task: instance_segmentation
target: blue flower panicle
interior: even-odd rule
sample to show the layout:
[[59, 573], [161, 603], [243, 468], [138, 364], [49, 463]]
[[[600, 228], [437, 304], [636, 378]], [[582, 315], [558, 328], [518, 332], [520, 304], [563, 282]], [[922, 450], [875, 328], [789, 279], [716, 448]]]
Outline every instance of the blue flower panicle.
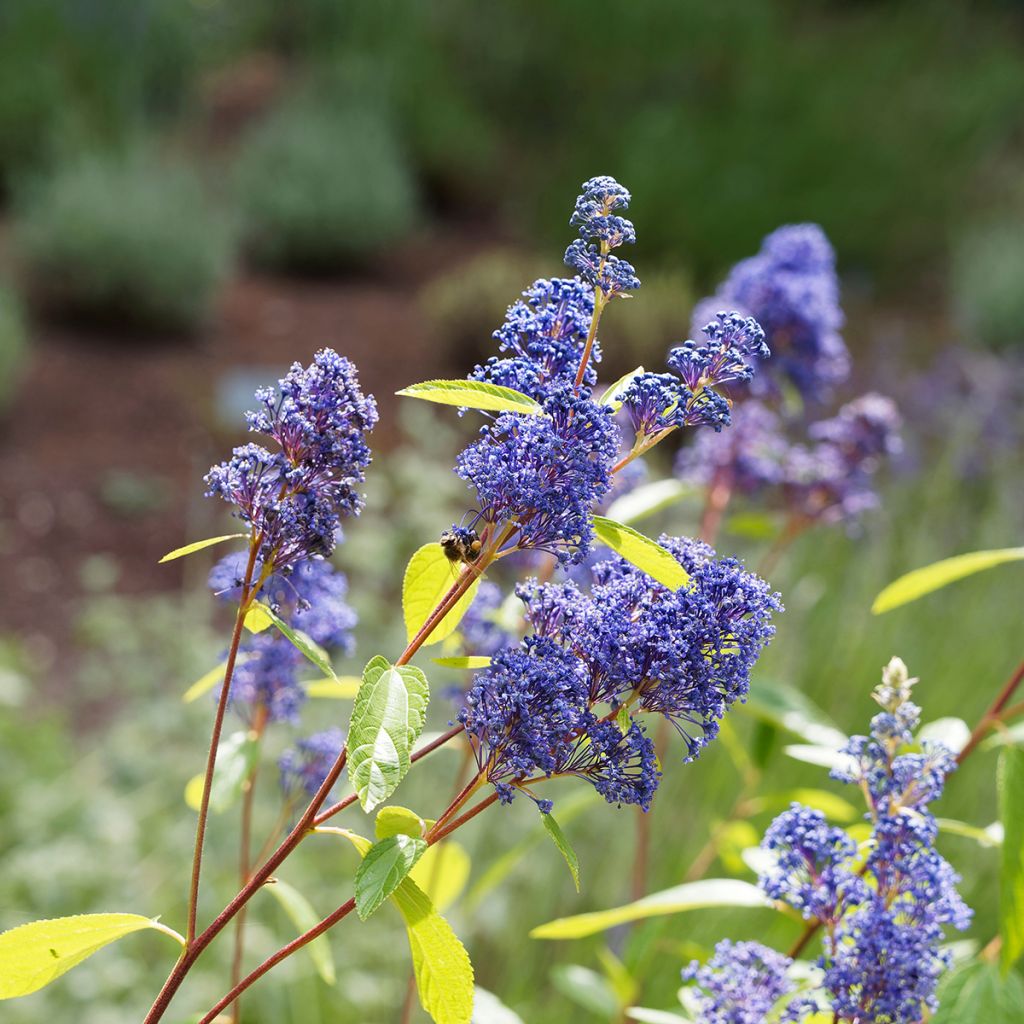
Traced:
[[345, 745], [345, 735], [340, 728], [331, 728], [299, 740], [282, 754], [278, 762], [281, 784], [285, 797], [312, 797], [317, 793]]
[[631, 198], [628, 191], [611, 176], [597, 176], [583, 183], [582, 190], [576, 201], [570, 224], [578, 228], [580, 237], [571, 242], [565, 253], [565, 263], [579, 274], [581, 278], [599, 292], [605, 301], [617, 295], [627, 294], [638, 289], [641, 284], [632, 265], [614, 254], [610, 250], [637, 241], [633, 223], [613, 211], [627, 209]]
[[219, 496], [235, 507], [235, 514], [249, 525], [259, 541], [259, 561], [269, 571], [280, 571], [306, 558], [330, 556], [339, 536], [341, 518], [359, 513], [363, 502], [357, 487], [363, 482], [371, 454], [364, 437], [378, 422], [375, 400], [361, 392], [354, 365], [330, 349], [322, 349], [308, 368], [296, 363], [276, 388], [259, 389], [256, 396], [261, 408], [247, 415], [250, 430], [263, 434], [278, 444], [276, 452], [254, 442], [235, 448], [231, 459], [211, 468], [206, 478], [208, 496]]
[[789, 958], [757, 942], [732, 942], [725, 939], [716, 945], [713, 957], [704, 966], [695, 960], [682, 971], [683, 982], [694, 982], [698, 990], [695, 998], [701, 1024], [763, 1024], [770, 1019], [785, 1024], [802, 1020], [805, 1014], [813, 1011], [816, 1007], [808, 998], [796, 994], [797, 984], [787, 975], [793, 963]]
[[779, 397], [783, 381], [796, 388], [805, 401], [814, 404], [826, 401], [836, 386], [849, 375], [849, 356], [840, 333], [844, 320], [840, 304], [834, 252], [823, 230], [815, 223], [783, 226], [765, 238], [759, 253], [736, 264], [713, 298], [699, 304], [694, 312], [694, 325], [702, 324], [710, 311], [726, 306], [737, 308], [756, 318], [763, 328], [774, 358], [753, 381], [750, 388], [757, 395]]
[[594, 402], [584, 393], [577, 395], [570, 384], [562, 384], [544, 401], [542, 415], [504, 413], [482, 428], [479, 438], [459, 455], [455, 471], [476, 489], [478, 519], [496, 528], [511, 526], [510, 545], [519, 549], [549, 551], [565, 563], [579, 561], [586, 553], [592, 538], [591, 511], [611, 487], [610, 471], [618, 453], [618, 434], [609, 409]]
[[479, 765], [504, 799], [511, 799], [520, 781], [555, 775], [573, 775], [589, 781], [610, 802], [648, 807], [661, 777], [652, 742], [636, 718], [643, 714], [662, 715], [673, 723], [685, 741], [689, 760], [716, 735], [719, 722], [731, 704], [747, 695], [750, 669], [773, 634], [771, 615], [782, 607], [766, 585], [731, 559], [715, 560], [709, 547], [692, 541], [662, 536], [661, 541], [690, 573], [691, 585], [672, 592], [617, 556], [594, 566], [589, 592], [572, 583], [525, 582], [517, 589], [531, 633], [522, 645], [498, 651], [488, 669], [478, 674], [460, 715], [476, 752]]
[[[556, 385], [575, 380], [594, 312], [594, 291], [578, 278], [537, 279], [507, 311], [505, 321], [494, 334], [503, 357], [492, 357], [470, 373], [469, 378], [512, 388], [542, 402]], [[597, 380], [595, 365], [601, 360], [600, 344], [595, 340], [583, 381], [584, 386], [593, 387]]]

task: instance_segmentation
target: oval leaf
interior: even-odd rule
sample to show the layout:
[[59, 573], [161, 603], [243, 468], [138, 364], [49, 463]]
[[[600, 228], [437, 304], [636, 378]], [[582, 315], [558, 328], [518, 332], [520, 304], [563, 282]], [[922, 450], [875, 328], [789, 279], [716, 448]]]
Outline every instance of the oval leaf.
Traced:
[[410, 836], [417, 839], [422, 838], [426, 830], [426, 822], [412, 810], [398, 806], [383, 807], [378, 813], [375, 822], [375, 833], [378, 840], [398, 835]]
[[677, 479], [670, 478], [642, 485], [616, 499], [608, 508], [608, 518], [626, 524], [637, 522], [679, 501], [688, 494], [693, 493], [693, 488]]
[[796, 760], [825, 768], [841, 770], [845, 772], [852, 772], [856, 770], [856, 763], [852, 757], [832, 747], [812, 744], [795, 744], [786, 746], [782, 749], [786, 755]]
[[355, 876], [355, 896], [357, 913], [361, 920], [365, 920], [374, 913], [387, 898], [392, 895], [428, 846], [425, 841], [402, 834], [396, 834], [381, 840], [374, 844], [364, 858]]
[[154, 929], [174, 937], [184, 947], [184, 939], [171, 929], [155, 920], [138, 915], [123, 913], [100, 913], [37, 921], [14, 928], [0, 934], [0, 1000], [28, 995], [42, 988], [108, 944], [135, 931]]
[[1000, 884], [1000, 929], [1002, 938], [1001, 962], [1004, 973], [1008, 972], [1024, 952], [1024, 815], [1021, 810], [1024, 806], [1024, 749], [1009, 746], [1000, 755], [997, 779], [1001, 823], [1003, 827], [1003, 839]]
[[267, 606], [259, 602], [254, 602], [246, 614], [244, 625], [246, 629], [255, 634], [261, 633], [273, 625], [274, 621]]
[[930, 1024], [1013, 1024], [1024, 1019], [1024, 984], [1014, 972], [1002, 977], [996, 965], [983, 962], [973, 962], [946, 975], [939, 987], [939, 1007], [930, 1019]]
[[[454, 568], [438, 542], [422, 546], [414, 553], [407, 566], [403, 580], [402, 605], [408, 640], [412, 640], [454, 585], [458, 577], [458, 567]], [[439, 642], [453, 633], [475, 597], [480, 581], [476, 579], [457, 603], [435, 627], [422, 646], [428, 646]]]
[[578, 858], [571, 844], [556, 821], [550, 813], [541, 815], [544, 828], [564, 858], [573, 878], [577, 893], [580, 893], [580, 879]]
[[350, 780], [365, 811], [371, 810], [390, 796], [409, 770], [411, 749], [423, 727], [430, 689], [421, 670], [408, 666], [395, 667], [381, 656], [376, 656], [367, 665], [363, 675], [363, 682], [356, 697], [348, 737], [348, 763]]
[[533, 415], [543, 412], [541, 405], [528, 396], [513, 389], [485, 382], [466, 380], [432, 380], [412, 385], [395, 393], [399, 396], [417, 398], [436, 403], [464, 408], [495, 412], [514, 412]]
[[[297, 930], [301, 934], [316, 926], [321, 918], [302, 894], [293, 887], [275, 877], [264, 886], [278, 901]], [[308, 943], [304, 947], [308, 953], [319, 975], [326, 984], [334, 986], [336, 979], [336, 972], [327, 936], [323, 934]]]
[[751, 688], [747, 701], [739, 706], [740, 710], [753, 714], [762, 720], [790, 732], [811, 744], [839, 748], [846, 744], [847, 737], [820, 708], [811, 701], [805, 694], [793, 687], [783, 683], [758, 680]]
[[740, 880], [730, 879], [711, 879], [685, 884], [647, 896], [630, 904], [609, 910], [592, 912], [555, 920], [534, 928], [530, 933], [531, 937], [543, 939], [572, 939], [588, 936], [621, 924], [652, 917], [711, 907], [758, 907], [771, 908], [772, 904], [756, 886]]
[[654, 541], [628, 526], [605, 517], [595, 515], [592, 520], [596, 538], [619, 554], [632, 564], [654, 578], [658, 582], [674, 591], [689, 582], [689, 575], [669, 551]]
[[643, 365], [625, 374], [607, 388], [601, 396], [600, 404], [608, 406], [616, 413], [622, 407], [622, 396], [634, 379], [645, 372]]
[[470, 1024], [473, 1010], [474, 982], [473, 969], [467, 952], [447, 922], [437, 911], [423, 892], [407, 877], [392, 896], [405, 921], [421, 1005], [437, 1024]]
[[471, 866], [470, 856], [463, 846], [453, 840], [448, 840], [430, 846], [411, 871], [409, 876], [424, 892], [439, 912], [443, 912], [459, 898], [468, 880]]
[[876, 598], [871, 609], [874, 614], [880, 614], [910, 602], [965, 577], [1010, 561], [1024, 560], [1024, 547], [1018, 547], [971, 552], [945, 559], [907, 573], [885, 587]]
[[195, 552], [228, 540], [245, 538], [249, 535], [242, 533], [236, 533], [229, 535], [224, 535], [195, 542], [173, 550], [160, 558], [158, 564], [165, 563], [188, 555]]

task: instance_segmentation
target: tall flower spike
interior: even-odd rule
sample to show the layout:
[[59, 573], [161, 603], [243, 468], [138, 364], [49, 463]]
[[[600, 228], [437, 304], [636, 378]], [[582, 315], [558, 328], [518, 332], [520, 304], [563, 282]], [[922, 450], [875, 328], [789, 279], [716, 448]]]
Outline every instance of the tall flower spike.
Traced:
[[281, 571], [306, 558], [330, 555], [338, 539], [341, 517], [358, 514], [363, 502], [358, 490], [371, 456], [364, 437], [378, 421], [374, 398], [362, 395], [353, 364], [328, 348], [316, 353], [313, 364], [306, 368], [296, 363], [276, 389], [261, 389], [256, 396], [262, 408], [248, 414], [249, 429], [269, 436], [280, 448], [275, 453], [253, 442], [235, 449], [232, 459], [212, 468], [206, 478], [209, 496], [218, 496], [235, 506], [235, 514], [250, 526], [259, 544], [259, 561], [267, 572]]
[[616, 295], [634, 291], [641, 285], [631, 264], [611, 253], [612, 249], [637, 240], [633, 223], [613, 211], [629, 208], [630, 193], [611, 176], [599, 176], [584, 182], [569, 223], [578, 228], [580, 237], [571, 243], [565, 252], [565, 263], [576, 271], [591, 286], [601, 291], [606, 300]]

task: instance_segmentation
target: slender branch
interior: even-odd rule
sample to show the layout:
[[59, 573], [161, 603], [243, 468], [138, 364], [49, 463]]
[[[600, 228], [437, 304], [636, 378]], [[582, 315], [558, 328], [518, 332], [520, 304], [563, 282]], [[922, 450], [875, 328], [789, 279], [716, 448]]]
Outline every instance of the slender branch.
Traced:
[[957, 758], [958, 765], [962, 763], [965, 759], [981, 742], [989, 728], [1000, 719], [1004, 711], [1008, 707], [1013, 696], [1024, 678], [1024, 660], [1022, 660], [993, 702], [991, 706], [978, 723]]
[[729, 474], [720, 471], [715, 474], [708, 492], [700, 526], [700, 539], [708, 544], [713, 545], [718, 534], [723, 516], [730, 501], [732, 492], [732, 482]]
[[[594, 308], [591, 322], [574, 385], [575, 391], [578, 392], [583, 383], [595, 340], [600, 319], [607, 300], [599, 286], [595, 284], [594, 295]], [[603, 259], [601, 264], [603, 268]]]
[[225, 674], [219, 697], [206, 764], [203, 789], [197, 823], [189, 895], [186, 937], [186, 950], [190, 947], [195, 939], [201, 866], [209, 808], [211, 790], [217, 755], [230, 688], [245, 620], [253, 592], [251, 586], [259, 547], [254, 538], [250, 544], [250, 551], [225, 668]]

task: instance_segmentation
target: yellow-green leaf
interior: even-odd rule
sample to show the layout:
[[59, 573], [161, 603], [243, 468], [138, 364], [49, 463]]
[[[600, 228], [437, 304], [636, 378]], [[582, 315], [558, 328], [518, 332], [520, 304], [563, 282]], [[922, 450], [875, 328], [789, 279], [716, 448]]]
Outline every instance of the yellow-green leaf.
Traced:
[[1024, 560], [1024, 546], [971, 552], [945, 559], [907, 573], [885, 587], [876, 598], [871, 609], [874, 614], [880, 614], [915, 600], [929, 593], [970, 575], [1012, 561]]
[[674, 478], [670, 478], [641, 485], [617, 498], [608, 508], [608, 518], [624, 524], [632, 524], [652, 515], [676, 503], [694, 492], [694, 487]]
[[1024, 749], [1009, 746], [1000, 755], [997, 778], [1001, 822], [1004, 830], [1000, 884], [1000, 929], [1002, 938], [1001, 963], [1004, 975], [1009, 972], [1024, 952], [1024, 815], [1020, 812], [1024, 804]]
[[[291, 921], [295, 926], [299, 934], [303, 934], [318, 924], [321, 918], [302, 894], [289, 884], [277, 878], [273, 878], [264, 886], [278, 901]], [[322, 980], [329, 985], [334, 985], [336, 981], [336, 973], [329, 942], [325, 933], [306, 944], [305, 948]]]
[[578, 858], [573, 847], [556, 821], [550, 813], [541, 815], [544, 828], [564, 858], [572, 876], [578, 894], [580, 891], [580, 879]]
[[630, 527], [605, 517], [594, 515], [593, 520], [594, 531], [598, 540], [615, 551], [632, 564], [671, 590], [677, 590], [689, 581], [689, 575], [683, 567], [667, 549]]
[[410, 809], [399, 806], [389, 806], [379, 809], [375, 822], [375, 833], [378, 840], [401, 834], [417, 838], [422, 838], [426, 830], [426, 823], [420, 816]]
[[622, 396], [634, 379], [645, 372], [643, 366], [639, 366], [625, 374], [608, 387], [601, 396], [600, 403], [610, 407], [613, 412], [618, 412], [622, 405]]
[[439, 911], [443, 913], [459, 898], [469, 878], [471, 863], [469, 854], [461, 844], [451, 839], [430, 846], [413, 868], [409, 876], [424, 892]]
[[134, 914], [120, 913], [98, 913], [38, 921], [16, 927], [0, 934], [0, 999], [21, 997], [39, 990], [108, 944], [133, 932], [146, 929], [155, 929], [171, 936], [184, 946], [184, 940], [178, 933], [155, 920]]
[[[222, 662], [202, 676], [187, 689], [182, 697], [183, 703], [191, 703], [212, 689], [219, 683], [223, 681], [227, 663]], [[251, 659], [251, 655], [241, 653], [236, 656], [236, 667], [241, 666]]]
[[264, 613], [290, 643], [326, 676], [332, 678], [337, 678], [329, 656], [323, 648], [302, 631], [294, 629], [278, 616], [270, 607], [258, 602], [254, 606], [262, 609]]
[[274, 624], [273, 618], [268, 607], [260, 602], [254, 602], [248, 611], [245, 618], [244, 623], [245, 628], [253, 633], [261, 633]]
[[[423, 546], [416, 551], [408, 563], [403, 580], [402, 605], [408, 640], [413, 638], [457, 581], [460, 566], [453, 567], [439, 544], [435, 542]], [[480, 582], [477, 578], [444, 618], [439, 622], [425, 642], [424, 646], [438, 643], [453, 633], [475, 597]]]
[[358, 692], [361, 682], [360, 678], [353, 676], [342, 676], [340, 677], [318, 679], [304, 684], [307, 696], [311, 698], [344, 699], [353, 699]]
[[433, 663], [443, 667], [448, 667], [456, 669], [478, 669], [486, 667], [490, 665], [492, 659], [487, 656], [454, 656], [446, 657], [432, 658]]
[[623, 923], [697, 909], [716, 907], [759, 907], [770, 908], [772, 905], [757, 886], [737, 879], [711, 879], [684, 884], [642, 898], [625, 906], [558, 919], [536, 927], [530, 933], [531, 937], [542, 939], [574, 939], [591, 935]]
[[[210, 810], [215, 813], [221, 813], [230, 808], [241, 794], [244, 786], [256, 765], [259, 755], [259, 741], [255, 734], [244, 731], [237, 731], [222, 741], [218, 751], [210, 795]], [[190, 779], [185, 788], [185, 802], [193, 810], [198, 812], [201, 806], [204, 783], [204, 775], [197, 775]]]
[[424, 1009], [437, 1024], [470, 1024], [473, 1010], [474, 980], [473, 968], [466, 950], [445, 919], [439, 914], [425, 894], [407, 877], [392, 896], [405, 920], [420, 1001]]
[[399, 833], [377, 841], [366, 854], [356, 874], [354, 883], [356, 908], [359, 918], [365, 921], [392, 895], [427, 848], [426, 842], [422, 839]]
[[514, 412], [533, 415], [542, 412], [542, 407], [534, 399], [513, 389], [485, 382], [464, 380], [432, 380], [412, 385], [396, 392], [398, 396], [418, 398], [435, 403], [492, 412]]
[[159, 559], [159, 564], [168, 562], [188, 555], [195, 552], [228, 540], [244, 538], [248, 535], [242, 532], [229, 535], [224, 535], [195, 542], [173, 550]]

